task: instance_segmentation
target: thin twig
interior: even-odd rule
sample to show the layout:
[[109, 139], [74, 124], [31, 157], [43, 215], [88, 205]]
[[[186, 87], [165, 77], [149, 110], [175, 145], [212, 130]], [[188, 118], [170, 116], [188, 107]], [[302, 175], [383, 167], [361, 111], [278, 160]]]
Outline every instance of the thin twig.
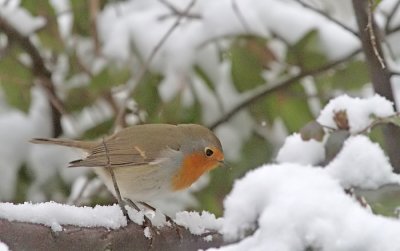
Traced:
[[373, 15], [372, 5], [372, 1], [370, 0], [368, 2], [368, 22], [366, 28], [368, 31], [370, 38], [371, 43], [373, 50], [373, 51], [379, 62], [383, 70], [384, 69], [386, 68], [384, 61], [377, 48], [376, 38], [372, 21]]
[[390, 72], [391, 77], [392, 76], [400, 76], [400, 71], [392, 70]]
[[270, 84], [262, 86], [256, 89], [245, 99], [240, 103], [234, 107], [228, 112], [219, 119], [210, 125], [209, 128], [213, 130], [218, 126], [227, 121], [232, 117], [238, 112], [244, 108], [252, 104], [265, 96], [275, 92], [286, 88], [296, 83], [301, 79], [307, 76], [314, 76], [320, 74], [340, 65], [346, 62], [357, 54], [362, 50], [358, 49], [342, 58], [324, 65], [315, 69], [310, 70], [302, 72], [288, 79], [279, 82], [271, 87]]
[[355, 31], [349, 27], [329, 15], [323, 11], [307, 3], [302, 0], [293, 0], [295, 1], [302, 5], [302, 6], [315, 12], [319, 14], [327, 19], [333, 23], [334, 23], [341, 27], [345, 30], [349, 32], [355, 36], [358, 37], [360, 36], [357, 31]]
[[386, 117], [379, 117], [372, 121], [372, 123], [367, 126], [363, 129], [356, 133], [357, 134], [364, 134], [368, 132], [374, 127], [381, 124], [386, 124], [391, 122], [389, 121], [393, 118], [399, 117], [400, 115], [399, 111], [394, 114]]
[[231, 2], [232, 8], [238, 18], [239, 21], [247, 33], [250, 33], [251, 30], [249, 25], [248, 25], [237, 4], [236, 0], [231, 0]]
[[390, 29], [390, 24], [400, 5], [400, 0], [398, 0], [393, 7], [387, 17], [385, 27], [385, 33], [389, 33], [388, 32]]
[[84, 193], [88, 187], [89, 183], [90, 183], [89, 179], [85, 179], [85, 183], [84, 184], [79, 191], [78, 195], [74, 198], [72, 199], [74, 200], [69, 201], [69, 204], [67, 201], [68, 204], [73, 205], [77, 205], [78, 201], [82, 199]]
[[[140, 82], [144, 77], [152, 61], [162, 46], [170, 36], [173, 32], [179, 25], [181, 21], [184, 17], [184, 15], [179, 15], [171, 27], [167, 31], [156, 45], [147, 59], [142, 66], [139, 72], [135, 77], [134, 81], [131, 82], [133, 83], [127, 86], [126, 96], [122, 102], [121, 106], [116, 117], [116, 124], [124, 127], [126, 123], [125, 122], [124, 117], [126, 109], [126, 105], [135, 88], [136, 84]], [[187, 14], [194, 5], [197, 0], [192, 0], [184, 10], [183, 13]]]
[[126, 208], [124, 206], [121, 196], [120, 192], [115, 176], [113, 168], [111, 166], [111, 161], [110, 159], [107, 145], [103, 136], [102, 142], [105, 149], [105, 153], [107, 158], [106, 168], [107, 168], [111, 176], [118, 203], [123, 213], [123, 215], [127, 217], [127, 219], [129, 218], [128, 215]]
[[169, 14], [163, 15], [158, 18], [158, 20], [162, 21], [166, 19], [167, 18], [175, 16], [184, 16], [185, 18], [192, 19], [200, 19], [202, 18], [200, 14], [189, 13], [185, 13], [177, 8], [169, 2], [165, 0], [159, 0], [159, 2], [160, 2], [168, 8], [170, 9], [171, 13], [172, 14]]
[[309, 4], [301, 0], [293, 0], [295, 1], [302, 5], [302, 6], [311, 10], [321, 15], [330, 21], [336, 24], [347, 31], [354, 35], [354, 36], [359, 37], [359, 34], [355, 31], [349, 27], [339, 21], [328, 15], [328, 14], [321, 10], [317, 8], [316, 8]]
[[398, 25], [392, 28], [389, 28], [387, 32], [385, 33], [388, 35], [390, 35], [399, 31], [400, 29], [400, 25]]
[[90, 0], [89, 3], [89, 9], [90, 27], [90, 31], [92, 35], [94, 43], [95, 51], [96, 55], [100, 55], [100, 43], [97, 28], [97, 18], [100, 6], [100, 0]]

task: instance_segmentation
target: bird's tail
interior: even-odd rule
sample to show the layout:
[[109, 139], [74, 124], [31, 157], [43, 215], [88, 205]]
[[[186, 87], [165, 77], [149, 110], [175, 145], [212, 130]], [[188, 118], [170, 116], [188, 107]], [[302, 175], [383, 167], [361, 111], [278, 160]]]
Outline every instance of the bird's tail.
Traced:
[[32, 143], [39, 144], [44, 144], [59, 145], [69, 147], [78, 148], [89, 152], [90, 151], [95, 147], [98, 143], [97, 143], [93, 141], [81, 141], [68, 139], [54, 138], [35, 138], [29, 141]]

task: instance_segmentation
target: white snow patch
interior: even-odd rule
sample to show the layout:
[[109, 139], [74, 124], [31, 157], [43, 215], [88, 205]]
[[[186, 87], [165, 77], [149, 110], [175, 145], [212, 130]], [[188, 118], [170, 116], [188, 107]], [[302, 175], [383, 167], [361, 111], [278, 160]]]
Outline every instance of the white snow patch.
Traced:
[[4, 243], [2, 242], [1, 241], [0, 239], [0, 251], [10, 251], [9, 247]]
[[188, 229], [191, 233], [196, 235], [200, 235], [204, 233], [208, 230], [218, 230], [221, 228], [223, 220], [222, 218], [216, 218], [214, 214], [204, 211], [201, 214], [197, 212], [191, 212], [183, 211], [176, 214], [175, 222], [179, 225], [183, 226]]
[[394, 173], [387, 157], [378, 144], [371, 142], [369, 138], [363, 135], [360, 135], [351, 137], [345, 141], [343, 148], [331, 163], [326, 167], [326, 171], [331, 175], [339, 180], [344, 187], [357, 187], [367, 189], [376, 189], [383, 185], [391, 183], [396, 183], [400, 184], [400, 176]]
[[386, 117], [395, 114], [392, 102], [391, 102], [377, 94], [373, 96], [365, 99], [349, 97], [348, 95], [343, 95], [335, 98], [329, 101], [329, 102], [321, 112], [321, 113], [317, 120], [321, 124], [333, 128], [337, 128], [337, 126], [333, 119], [334, 113], [342, 110], [346, 111], [350, 128], [350, 133], [359, 133], [370, 125], [373, 120], [372, 116], [379, 117]]
[[213, 236], [212, 235], [208, 235], [204, 237], [203, 236], [203, 240], [205, 240], [207, 242], [211, 242], [213, 240]]
[[72, 28], [73, 20], [73, 11], [70, 11], [71, 8], [69, 0], [50, 0], [49, 3], [51, 4], [55, 11], [57, 15], [57, 22], [59, 27], [59, 31], [62, 38], [65, 39], [69, 36], [70, 36]]
[[149, 227], [146, 227], [144, 230], [144, 234], [146, 238], [151, 239], [152, 237], [151, 231]]
[[0, 175], [1, 179], [0, 186], [0, 200], [10, 200], [14, 198], [18, 172], [21, 165], [25, 162], [30, 149], [31, 144], [27, 143], [34, 137], [45, 137], [50, 135], [51, 129], [49, 105], [44, 91], [39, 87], [33, 87], [31, 90], [31, 98], [32, 100], [28, 115], [15, 109], [11, 109], [6, 112], [0, 114], [0, 160]]
[[284, 144], [279, 151], [275, 160], [279, 163], [285, 163], [285, 162], [302, 164], [307, 165], [307, 164], [312, 165], [316, 165], [322, 162], [325, 158], [325, 153], [324, 144], [313, 139], [307, 141], [303, 141], [300, 134], [296, 133], [287, 137]]
[[34, 204], [26, 202], [24, 204], [0, 203], [0, 217], [12, 221], [26, 222], [43, 224], [52, 228], [53, 231], [62, 231], [62, 225], [73, 225], [83, 227], [103, 227], [111, 229], [117, 229], [126, 226], [127, 222], [118, 205], [108, 206], [81, 207], [59, 204], [54, 202], [50, 202]]
[[25, 36], [30, 36], [34, 32], [46, 24], [46, 19], [43, 17], [33, 17], [26, 9], [19, 7], [20, 1], [12, 1], [0, 0], [0, 16], [6, 19], [6, 21], [10, 23], [18, 32]]
[[[227, 197], [224, 203], [225, 209], [222, 232], [227, 240], [233, 240], [242, 239], [238, 242], [224, 247], [217, 250], [304, 250], [309, 247], [313, 249], [326, 251], [355, 250], [373, 251], [378, 250], [400, 250], [400, 244], [397, 240], [400, 233], [400, 224], [398, 220], [372, 214], [363, 208], [349, 196], [345, 194], [340, 184], [323, 169], [315, 168], [293, 164], [283, 164], [281, 165], [266, 165], [248, 173], [245, 177], [235, 183], [233, 190]], [[255, 232], [245, 237], [247, 232], [255, 229]]]

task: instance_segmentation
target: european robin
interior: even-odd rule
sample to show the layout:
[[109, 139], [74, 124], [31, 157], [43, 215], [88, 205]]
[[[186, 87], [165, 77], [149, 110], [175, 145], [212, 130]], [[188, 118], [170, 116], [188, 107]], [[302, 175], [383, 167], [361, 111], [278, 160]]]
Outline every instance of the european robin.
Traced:
[[205, 127], [194, 124], [171, 125], [167, 124], [146, 124], [128, 127], [106, 138], [102, 141], [78, 141], [66, 139], [37, 138], [32, 140], [33, 143], [62, 145], [81, 149], [88, 154], [85, 158], [70, 162], [70, 167], [92, 167], [104, 182], [108, 189], [115, 195], [112, 178], [107, 168], [112, 168], [120, 191], [121, 197], [135, 202], [147, 202], [162, 197], [167, 194], [187, 188], [206, 172], [224, 163], [224, 156], [221, 143], [214, 133]]

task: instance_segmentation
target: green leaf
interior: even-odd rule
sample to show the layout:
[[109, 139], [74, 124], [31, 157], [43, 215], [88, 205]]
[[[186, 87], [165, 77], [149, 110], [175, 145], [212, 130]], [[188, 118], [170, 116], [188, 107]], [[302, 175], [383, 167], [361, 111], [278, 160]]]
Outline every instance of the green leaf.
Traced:
[[337, 130], [330, 133], [330, 134], [325, 144], [325, 152], [326, 156], [325, 160], [325, 164], [327, 164], [336, 157], [336, 156], [341, 150], [345, 141], [349, 138], [350, 134], [347, 130]]
[[159, 119], [163, 122], [174, 124], [187, 123], [199, 123], [201, 116], [201, 105], [196, 101], [193, 106], [187, 107], [182, 106], [182, 95], [177, 95], [175, 98], [168, 102], [163, 104], [162, 108], [159, 113]]
[[332, 76], [332, 88], [339, 89], [354, 90], [358, 90], [362, 87], [367, 83], [370, 82], [368, 70], [365, 62], [357, 60], [358, 61], [353, 61], [347, 64], [346, 67], [338, 69]]
[[304, 70], [308, 70], [313, 69], [327, 62], [327, 59], [322, 49], [321, 50], [319, 35], [317, 30], [312, 30], [306, 34], [295, 44], [289, 48], [287, 55], [287, 62], [290, 64], [298, 65]]
[[396, 116], [390, 117], [388, 120], [388, 122], [393, 124], [399, 127], [400, 127], [400, 116], [398, 115]]
[[68, 93], [68, 95], [64, 102], [65, 107], [67, 111], [71, 112], [78, 111], [82, 110], [83, 108], [92, 104], [93, 104], [98, 97], [99, 96], [92, 92], [86, 87], [78, 87], [80, 88], [75, 88], [71, 89]]
[[149, 117], [149, 122], [155, 123], [160, 121], [159, 117], [159, 113], [162, 107], [162, 103], [158, 93], [158, 85], [162, 79], [161, 75], [151, 74], [152, 73], [147, 73], [142, 82], [138, 84], [133, 94], [133, 97], [138, 104], [140, 109], [144, 110], [148, 113]]
[[[355, 194], [365, 197], [369, 205], [371, 205], [373, 212], [379, 214], [387, 216], [397, 216], [399, 212], [397, 210], [400, 204], [400, 187], [396, 184], [389, 184], [381, 187], [377, 189], [367, 189], [369, 190], [357, 189]], [[398, 212], [395, 214], [396, 210]]]
[[90, 36], [90, 22], [88, 13], [90, 13], [89, 9], [89, 5], [87, 1], [75, 0], [71, 0], [71, 7], [74, 13], [74, 19], [73, 32], [84, 36]]
[[90, 91], [94, 92], [98, 94], [102, 94], [106, 91], [110, 90], [112, 88], [111, 87], [124, 83], [128, 80], [130, 76], [130, 72], [127, 69], [123, 68], [119, 69], [115, 68], [104, 68], [101, 72], [94, 76], [93, 77], [90, 82], [89, 87]]
[[[232, 46], [230, 50], [231, 61], [232, 65], [231, 67], [232, 79], [234, 84], [239, 91], [243, 91], [251, 89], [265, 82], [262, 76], [262, 71], [264, 70], [262, 53], [259, 52], [262, 51], [262, 48], [266, 48], [266, 44], [265, 40], [252, 38], [254, 39], [240, 39], [235, 42]], [[258, 50], [252, 49], [254, 46]]]
[[6, 57], [0, 61], [0, 85], [2, 90], [4, 91], [6, 100], [8, 104], [21, 110], [27, 112], [29, 108], [30, 104], [30, 90], [32, 79], [30, 70], [24, 67], [18, 63], [10, 57]]
[[250, 107], [250, 111], [255, 115], [258, 120], [265, 120], [271, 123], [278, 117], [282, 118], [283, 121], [287, 128], [290, 133], [297, 132], [305, 124], [314, 119], [308, 104], [306, 95], [302, 86], [300, 85], [294, 85], [286, 90], [277, 92], [264, 98], [263, 100], [255, 104]]
[[300, 131], [301, 138], [305, 141], [307, 141], [313, 139], [320, 142], [322, 141], [325, 134], [324, 130], [321, 124], [314, 120], [315, 121], [311, 121], [304, 126]]
[[209, 88], [215, 91], [214, 85], [210, 78], [207, 75], [204, 71], [199, 65], [195, 65], [193, 68], [195, 72], [204, 82]]
[[114, 120], [112, 119], [108, 119], [110, 120], [107, 120], [86, 131], [82, 137], [84, 139], [97, 139], [101, 136], [110, 134], [110, 131], [114, 124]]
[[345, 91], [359, 91], [366, 83], [370, 82], [369, 78], [369, 74], [366, 66], [364, 62], [357, 60], [347, 62], [344, 66], [337, 69], [333, 72], [326, 74], [322, 74], [315, 77], [316, 85], [319, 95], [319, 97], [326, 97], [326, 101], [332, 95], [332, 91], [338, 90]]

